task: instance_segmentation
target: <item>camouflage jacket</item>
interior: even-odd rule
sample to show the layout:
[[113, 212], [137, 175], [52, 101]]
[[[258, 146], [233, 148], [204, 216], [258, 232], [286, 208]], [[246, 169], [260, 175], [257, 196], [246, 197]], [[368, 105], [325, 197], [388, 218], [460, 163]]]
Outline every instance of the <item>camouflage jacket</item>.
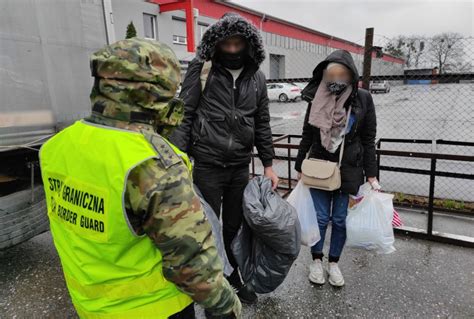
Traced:
[[151, 125], [127, 122], [104, 117], [94, 114], [85, 121], [140, 132], [153, 137], [152, 144], [157, 151], [159, 159], [150, 159], [142, 163], [131, 171], [127, 179], [124, 202], [129, 220], [137, 234], [146, 234], [153, 240], [162, 255], [164, 276], [178, 287], [184, 293], [188, 295], [196, 302], [215, 315], [220, 315], [233, 313], [239, 319], [241, 310], [241, 304], [234, 291], [227, 281], [223, 276], [223, 266], [218, 256], [210, 225], [206, 220], [200, 201], [193, 189], [192, 180], [188, 170], [184, 163], [162, 138], [155, 133]]
[[154, 241], [162, 256], [163, 275], [192, 299], [215, 315], [235, 313], [236, 317], [240, 317], [240, 303], [235, 293], [223, 275], [223, 266], [219, 258], [210, 226], [206, 219], [199, 200], [194, 192], [191, 177], [184, 163], [161, 136], [168, 136], [171, 131], [180, 124], [183, 114], [183, 102], [174, 98], [180, 79], [179, 61], [171, 48], [157, 41], [135, 38], [115, 42], [94, 53], [91, 58], [91, 72], [94, 79], [94, 85], [90, 96], [92, 105], [92, 116], [86, 120], [95, 123], [140, 132], [150, 141], [157, 153], [157, 158], [148, 160], [133, 168], [127, 179], [124, 202], [129, 221], [137, 234], [146, 234]]

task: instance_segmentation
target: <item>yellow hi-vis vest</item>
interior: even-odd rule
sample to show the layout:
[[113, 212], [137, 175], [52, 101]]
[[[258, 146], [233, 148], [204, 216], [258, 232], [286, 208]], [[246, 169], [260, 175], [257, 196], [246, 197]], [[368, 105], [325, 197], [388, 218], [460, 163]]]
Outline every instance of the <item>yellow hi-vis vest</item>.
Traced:
[[81, 318], [166, 318], [182, 310], [192, 302], [191, 298], [178, 290], [175, 285], [164, 278], [162, 270], [162, 255], [148, 236], [137, 236], [129, 224], [124, 205], [124, 195], [128, 174], [134, 167], [151, 158], [158, 158], [159, 154], [142, 134], [79, 121], [56, 135], [43, 145], [40, 152], [40, 161], [52, 236], [61, 260], [67, 285], [74, 305]]

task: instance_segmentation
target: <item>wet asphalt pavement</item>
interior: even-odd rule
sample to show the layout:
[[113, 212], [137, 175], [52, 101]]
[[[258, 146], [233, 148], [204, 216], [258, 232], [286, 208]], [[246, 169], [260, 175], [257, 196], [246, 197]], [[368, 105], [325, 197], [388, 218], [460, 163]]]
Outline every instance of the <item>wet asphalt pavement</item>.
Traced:
[[[310, 260], [308, 247], [304, 247], [284, 283], [273, 293], [261, 296], [257, 305], [244, 307], [244, 318], [424, 318], [474, 318], [474, 250], [460, 247], [401, 237], [397, 237], [396, 244], [397, 251], [389, 255], [380, 255], [360, 250], [346, 249], [340, 262], [340, 266], [345, 277], [346, 287], [336, 289], [327, 284], [321, 287], [310, 284], [307, 278], [307, 265]], [[0, 318], [76, 318], [63, 278], [61, 267], [49, 231], [9, 250], [0, 252]], [[202, 311], [198, 310], [198, 317], [203, 318]]]

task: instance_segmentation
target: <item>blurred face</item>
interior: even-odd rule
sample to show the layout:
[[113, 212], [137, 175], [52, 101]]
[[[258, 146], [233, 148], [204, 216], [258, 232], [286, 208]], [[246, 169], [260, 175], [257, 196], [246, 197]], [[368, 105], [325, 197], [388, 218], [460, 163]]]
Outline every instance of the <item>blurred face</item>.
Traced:
[[324, 80], [327, 82], [344, 82], [348, 84], [351, 83], [352, 79], [351, 73], [348, 68], [342, 65], [333, 65], [328, 69], [324, 70]]
[[246, 45], [246, 43], [242, 36], [232, 36], [220, 42], [219, 45], [220, 50], [225, 53], [232, 53], [230, 54], [237, 53], [243, 51]]

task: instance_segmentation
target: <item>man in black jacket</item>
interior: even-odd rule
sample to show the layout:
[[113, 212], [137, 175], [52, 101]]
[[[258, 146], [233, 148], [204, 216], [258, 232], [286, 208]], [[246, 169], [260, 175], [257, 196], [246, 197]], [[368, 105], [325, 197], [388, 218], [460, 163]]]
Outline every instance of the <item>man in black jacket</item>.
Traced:
[[[242, 284], [231, 249], [231, 243], [238, 231], [242, 222], [242, 197], [249, 178], [249, 166], [252, 150], [255, 145], [263, 165], [265, 175], [272, 180], [273, 188], [278, 185], [278, 178], [272, 168], [272, 160], [274, 156], [265, 75], [258, 69], [265, 57], [262, 41], [257, 29], [248, 21], [236, 14], [231, 13], [225, 15], [206, 31], [198, 48], [197, 56], [190, 64], [182, 88], [181, 97], [185, 102], [185, 116], [182, 124], [173, 134], [170, 140], [182, 150], [188, 152], [195, 162], [194, 173], [194, 181], [201, 191], [205, 199], [219, 216], [222, 206], [223, 222], [223, 235], [227, 254], [232, 265], [236, 269], [229, 279], [230, 283], [237, 289], [240, 299], [244, 302], [251, 303], [256, 301], [257, 297], [250, 286]], [[204, 63], [211, 60], [210, 70], [205, 70]]]

